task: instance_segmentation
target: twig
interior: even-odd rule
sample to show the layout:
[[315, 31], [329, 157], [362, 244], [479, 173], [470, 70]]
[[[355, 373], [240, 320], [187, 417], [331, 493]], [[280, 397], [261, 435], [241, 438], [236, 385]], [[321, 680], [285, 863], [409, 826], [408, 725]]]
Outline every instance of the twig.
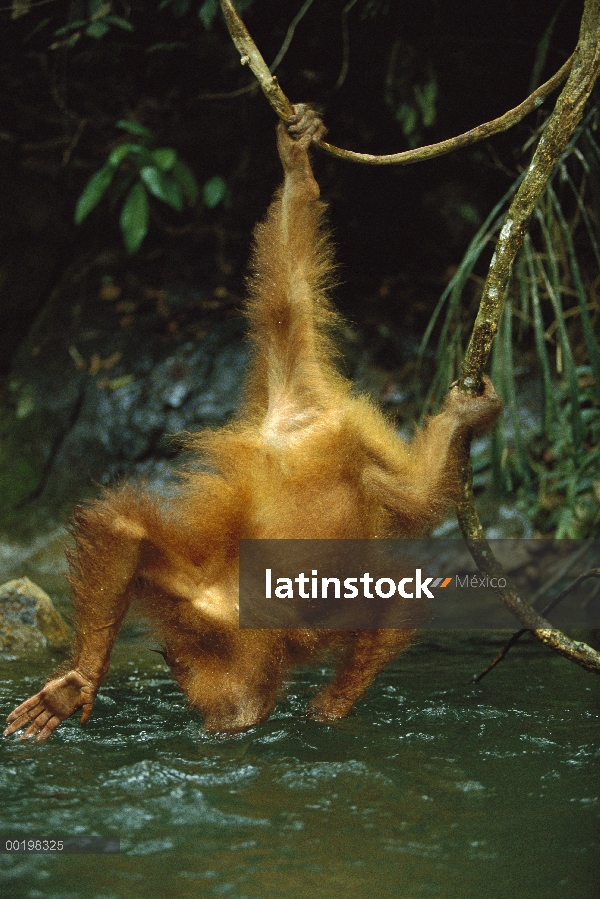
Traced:
[[347, 76], [349, 67], [350, 49], [350, 42], [348, 22], [347, 17], [350, 10], [355, 1], [350, 2], [342, 9], [341, 18], [342, 44], [342, 62], [339, 75], [333, 89], [335, 91], [339, 90], [343, 85]]
[[293, 116], [293, 107], [279, 86], [276, 77], [271, 73], [230, 0], [220, 0], [221, 7], [232, 39], [240, 55], [242, 64], [249, 66], [259, 83], [270, 104], [281, 119], [288, 120]]
[[290, 24], [281, 47], [275, 59], [270, 67], [271, 74], [277, 69], [288, 50], [294, 35], [296, 27], [305, 15], [312, 4], [315, 0], [306, 0]]
[[[580, 584], [584, 581], [590, 578], [600, 578], [600, 568], [594, 568], [577, 577], [572, 583], [560, 593], [542, 610], [541, 614], [545, 616], [551, 612], [556, 606]], [[527, 628], [522, 628], [513, 634], [493, 661], [481, 672], [472, 679], [474, 683], [481, 681], [490, 671], [504, 659], [510, 650], [529, 629]]]
[[[533, 595], [529, 602], [535, 607], [539, 598], [549, 593], [557, 583], [563, 579], [578, 561], [588, 553], [592, 541], [587, 539], [575, 553], [568, 556], [564, 564], [559, 567], [551, 576]], [[545, 614], [544, 610], [541, 614]]]
[[[305, 0], [305, 2], [288, 27], [284, 40], [276, 56], [269, 69], [272, 74], [277, 70], [289, 48], [295, 32], [296, 27], [307, 12], [314, 0]], [[254, 81], [249, 84], [235, 90], [226, 92], [208, 92], [202, 93], [199, 97], [200, 100], [213, 100], [232, 99], [246, 94], [255, 93], [259, 85]]]
[[[371, 165], [408, 165], [443, 155], [467, 146], [510, 128], [542, 104], [549, 95], [565, 81], [571, 71], [573, 55], [552, 78], [538, 88], [524, 101], [498, 118], [482, 124], [462, 134], [434, 144], [394, 154], [379, 155], [365, 154], [343, 149], [322, 140], [314, 143], [330, 155], [350, 161]], [[292, 116], [292, 105], [270, 71], [230, 0], [219, 0], [233, 41], [240, 54], [242, 64], [248, 64], [258, 81], [269, 102], [279, 117], [286, 121]]]
[[62, 161], [62, 167], [68, 167], [72, 155], [77, 146], [82, 135], [89, 122], [87, 118], [80, 120], [74, 133], [68, 145], [63, 154]]
[[230, 91], [216, 92], [203, 92], [198, 95], [198, 100], [204, 101], [217, 100], [225, 100], [234, 99], [240, 96], [256, 93], [259, 87], [258, 82], [254, 81], [242, 87]]

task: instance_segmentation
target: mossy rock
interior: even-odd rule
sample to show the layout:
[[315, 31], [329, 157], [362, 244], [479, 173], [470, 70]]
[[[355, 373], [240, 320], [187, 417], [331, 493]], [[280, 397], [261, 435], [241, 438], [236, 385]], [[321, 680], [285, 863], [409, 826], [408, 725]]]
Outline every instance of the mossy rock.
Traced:
[[28, 578], [24, 577], [6, 583], [0, 587], [0, 651], [23, 653], [45, 648], [63, 651], [68, 650], [72, 642], [72, 637], [70, 629], [55, 608], [49, 596]]

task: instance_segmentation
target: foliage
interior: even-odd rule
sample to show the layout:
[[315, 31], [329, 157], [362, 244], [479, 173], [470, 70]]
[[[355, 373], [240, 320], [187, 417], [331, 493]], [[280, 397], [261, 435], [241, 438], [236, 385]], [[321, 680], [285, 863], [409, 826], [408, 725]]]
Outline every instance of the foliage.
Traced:
[[[600, 481], [593, 476], [599, 460], [598, 443], [600, 436], [600, 356], [594, 330], [600, 316], [597, 299], [589, 301], [591, 282], [600, 265], [600, 179], [597, 172], [600, 152], [595, 133], [600, 113], [595, 106], [578, 128], [549, 181], [515, 265], [492, 355], [492, 376], [505, 402], [512, 438], [507, 449], [501, 423], [494, 437], [493, 455], [496, 481], [505, 491], [521, 485], [520, 496], [542, 530], [555, 530], [558, 536], [585, 536], [600, 524]], [[426, 403], [435, 405], [460, 368], [464, 340], [471, 324], [461, 317], [461, 298], [487, 245], [494, 242], [503, 224], [504, 213], [523, 176], [518, 177], [478, 231], [440, 299], [427, 328], [421, 347], [422, 354], [444, 309], [437, 349], [438, 370]], [[535, 347], [542, 385], [543, 415], [540, 432], [528, 446], [524, 438], [512, 344], [526, 345], [529, 339]], [[586, 258], [592, 275], [586, 275]]]
[[[53, 30], [55, 39], [49, 49], [56, 50], [65, 47], [73, 47], [84, 36], [98, 40], [103, 38], [111, 31], [111, 26], [129, 32], [134, 31], [134, 26], [128, 18], [114, 14], [113, 3], [106, 0], [77, 0], [69, 5], [69, 22]], [[187, 15], [193, 7], [197, 7], [197, 16], [207, 30], [211, 29], [220, 9], [218, 0], [205, 0], [199, 3], [192, 3], [192, 0], [162, 0], [158, 5], [158, 10], [168, 9], [175, 18], [181, 18]], [[241, 14], [247, 11], [255, 0], [234, 0], [236, 7]], [[36, 31], [50, 23], [51, 18], [44, 18], [36, 27]], [[30, 11], [29, 3], [18, 15], [23, 15]], [[126, 10], [126, 14], [130, 15], [130, 10]]]
[[75, 223], [80, 224], [97, 205], [110, 188], [114, 202], [124, 198], [120, 216], [120, 225], [125, 245], [129, 253], [135, 252], [141, 245], [148, 231], [149, 207], [149, 194], [179, 212], [185, 204], [194, 205], [198, 197], [198, 188], [194, 175], [172, 147], [150, 148], [156, 139], [148, 129], [136, 122], [121, 120], [116, 125], [138, 139], [119, 144], [112, 150], [105, 165], [89, 180], [78, 200], [75, 211]]
[[414, 148], [422, 142], [424, 129], [431, 128], [436, 121], [436, 103], [438, 91], [438, 83], [433, 65], [429, 62], [423, 66], [417, 56], [417, 52], [413, 46], [402, 40], [396, 40], [392, 46], [388, 62], [385, 84], [385, 103], [392, 111], [396, 120], [400, 125], [410, 148]]
[[76, 3], [72, 5], [70, 21], [65, 25], [54, 30], [56, 40], [50, 45], [50, 49], [56, 50], [62, 47], [73, 47], [84, 35], [97, 40], [103, 38], [110, 30], [111, 26], [127, 31], [133, 31], [133, 26], [126, 18], [112, 14], [112, 3], [101, 0], [88, 0], [87, 3]]
[[600, 526], [600, 407], [595, 396], [594, 382], [589, 365], [576, 368], [580, 386], [578, 409], [584, 426], [585, 444], [583, 453], [574, 452], [573, 418], [570, 395], [563, 382], [555, 387], [556, 426], [550, 434], [540, 434], [531, 442], [528, 455], [530, 466], [537, 478], [522, 482], [519, 491], [519, 502], [532, 517], [537, 530], [543, 533], [554, 533], [557, 538], [577, 539], [597, 534]]
[[[204, 0], [198, 5], [197, 15], [206, 29], [210, 30], [220, 10], [219, 0]], [[163, 0], [159, 5], [159, 9], [169, 8], [176, 17], [183, 17], [189, 12], [192, 5], [192, 0]], [[234, 0], [234, 4], [238, 12], [242, 14], [253, 5], [254, 0]]]
[[220, 202], [228, 200], [228, 189], [225, 180], [219, 176], [215, 176], [207, 181], [204, 185], [203, 190], [203, 201], [205, 206], [210, 209], [215, 208]]

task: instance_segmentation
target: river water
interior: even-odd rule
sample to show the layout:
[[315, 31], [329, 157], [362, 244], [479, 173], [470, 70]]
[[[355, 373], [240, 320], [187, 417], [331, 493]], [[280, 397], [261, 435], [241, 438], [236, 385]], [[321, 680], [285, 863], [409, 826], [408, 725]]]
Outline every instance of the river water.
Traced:
[[[330, 727], [303, 718], [305, 702], [330, 673], [324, 668], [298, 670], [270, 721], [236, 738], [218, 739], [203, 731], [201, 718], [191, 711], [146, 637], [130, 628], [115, 649], [111, 672], [85, 730], [72, 718], [45, 745], [8, 737], [0, 745], [1, 836], [61, 837], [82, 834], [121, 837], [120, 855], [0, 855], [0, 894], [6, 899], [130, 899], [225, 897], [238, 899], [335, 899], [339, 897], [485, 899], [598, 899], [600, 877], [600, 775], [598, 733], [600, 681], [531, 640], [522, 643], [476, 687], [470, 680], [495, 655], [503, 639], [499, 633], [422, 633], [420, 642], [383, 673], [352, 717]], [[44, 654], [28, 660], [0, 659], [0, 706], [5, 713], [36, 689], [54, 661]]]

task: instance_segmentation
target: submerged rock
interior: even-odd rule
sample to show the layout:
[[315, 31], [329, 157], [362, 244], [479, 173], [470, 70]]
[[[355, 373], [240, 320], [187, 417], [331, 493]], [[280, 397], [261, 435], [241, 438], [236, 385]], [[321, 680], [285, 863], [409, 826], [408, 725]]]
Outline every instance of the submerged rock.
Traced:
[[0, 650], [22, 653], [42, 648], [65, 650], [71, 646], [71, 631], [54, 606], [49, 596], [26, 576], [25, 577], [10, 581], [0, 586]]

